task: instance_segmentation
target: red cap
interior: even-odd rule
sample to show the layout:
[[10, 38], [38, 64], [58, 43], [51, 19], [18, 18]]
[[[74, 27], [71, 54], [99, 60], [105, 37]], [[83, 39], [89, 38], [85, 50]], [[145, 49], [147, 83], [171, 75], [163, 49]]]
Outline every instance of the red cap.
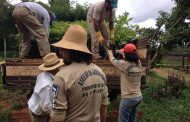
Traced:
[[126, 44], [124, 48], [119, 51], [121, 52], [134, 53], [136, 53], [136, 46], [134, 44], [128, 43], [130, 44]]

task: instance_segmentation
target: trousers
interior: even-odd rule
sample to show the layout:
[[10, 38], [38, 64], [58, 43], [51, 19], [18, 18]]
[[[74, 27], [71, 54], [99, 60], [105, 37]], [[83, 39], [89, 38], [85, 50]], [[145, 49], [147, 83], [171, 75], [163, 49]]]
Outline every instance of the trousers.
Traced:
[[[91, 50], [93, 54], [94, 52], [94, 55], [99, 55], [99, 47], [98, 38], [96, 34], [96, 32], [94, 28], [94, 23], [93, 18], [91, 18], [88, 14], [87, 16], [87, 22], [89, 30], [91, 37]], [[103, 46], [104, 50], [106, 50], [106, 52], [109, 48], [109, 44], [108, 39], [109, 41], [109, 35], [106, 23], [105, 21], [101, 21], [103, 22], [99, 23], [99, 27], [102, 35], [104, 39], [102, 46]]]
[[30, 51], [31, 44], [31, 40], [32, 38], [36, 39], [38, 45], [39, 53], [40, 51], [40, 56], [44, 56], [48, 53], [50, 52], [50, 47], [48, 39], [48, 35], [49, 36], [42, 24], [37, 20], [34, 13], [24, 6], [18, 6], [17, 8], [16, 6], [13, 12], [13, 16], [16, 22], [19, 33], [20, 31], [21, 39], [21, 49], [20, 56], [28, 56]]
[[31, 119], [31, 122], [49, 122], [50, 120], [48, 113], [47, 115], [39, 116], [41, 115], [36, 115], [33, 113], [31, 113], [33, 112], [29, 110], [29, 114]]
[[122, 98], [120, 103], [119, 114], [119, 122], [136, 122], [136, 118], [138, 107], [142, 99], [142, 96], [135, 98]]

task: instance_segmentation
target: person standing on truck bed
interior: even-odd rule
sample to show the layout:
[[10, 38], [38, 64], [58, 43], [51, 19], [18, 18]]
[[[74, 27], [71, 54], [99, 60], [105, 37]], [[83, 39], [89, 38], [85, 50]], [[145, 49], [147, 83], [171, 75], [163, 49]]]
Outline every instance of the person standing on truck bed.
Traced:
[[41, 57], [43, 57], [47, 54], [50, 53], [50, 46], [48, 41], [49, 33], [49, 25], [52, 25], [55, 18], [56, 18], [54, 13], [50, 12], [49, 12], [43, 7], [40, 4], [32, 2], [25, 2], [17, 4], [13, 12], [13, 16], [16, 22], [18, 30], [20, 33], [22, 41], [21, 44], [21, 51], [19, 55], [19, 58], [28, 58], [30, 50], [31, 45], [31, 41], [32, 37], [37, 40], [38, 47], [40, 54]]
[[112, 42], [114, 39], [114, 22], [115, 12], [116, 12], [115, 8], [117, 8], [117, 6], [118, 0], [103, 0], [105, 1], [98, 2], [93, 5], [89, 10], [87, 16], [87, 21], [91, 37], [91, 50], [94, 55], [93, 57], [96, 59], [100, 59], [102, 58], [99, 53], [99, 44], [103, 47], [106, 52], [109, 48], [109, 42], [108, 44], [109, 35], [107, 27], [105, 20], [106, 19], [108, 19], [109, 23], [109, 26], [111, 34], [111, 38]]
[[43, 64], [39, 66], [39, 69], [43, 71], [37, 78], [33, 93], [31, 97], [28, 102], [28, 105], [30, 112], [32, 122], [48, 122], [49, 120], [49, 113], [50, 113], [53, 100], [52, 89], [53, 84], [54, 76], [59, 70], [60, 66], [63, 65], [63, 61], [62, 59], [58, 59], [57, 55], [54, 53], [48, 53], [43, 59], [44, 63]]
[[51, 117], [51, 122], [59, 121], [70, 122], [101, 122], [105, 122], [106, 118], [108, 99], [108, 90], [106, 84], [106, 77], [102, 70], [96, 65], [92, 61], [92, 54], [87, 47], [87, 34], [84, 28], [79, 25], [71, 25], [66, 32], [61, 41], [51, 45], [60, 48], [60, 53], [64, 60], [66, 67], [57, 73], [55, 77], [53, 86], [54, 102], [52, 106]]
[[142, 99], [142, 94], [140, 88], [141, 83], [140, 80], [141, 80], [142, 68], [141, 63], [139, 59], [138, 55], [136, 51], [136, 46], [132, 44], [126, 44], [123, 49], [119, 50], [122, 52], [124, 52], [124, 59], [120, 60], [115, 59], [111, 50], [108, 50], [107, 52], [110, 60], [112, 64], [121, 70], [121, 80], [120, 84], [121, 88], [121, 96], [122, 98], [120, 103], [119, 114], [119, 118], [120, 122], [136, 122], [136, 118], [137, 112], [138, 107]]

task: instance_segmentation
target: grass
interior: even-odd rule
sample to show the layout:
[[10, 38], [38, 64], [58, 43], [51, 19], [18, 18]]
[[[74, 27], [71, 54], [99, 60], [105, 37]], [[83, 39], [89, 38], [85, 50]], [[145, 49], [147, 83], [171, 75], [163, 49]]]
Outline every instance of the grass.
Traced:
[[151, 74], [150, 75], [146, 77], [150, 77], [155, 78], [158, 80], [166, 80], [168, 79], [157, 74], [153, 71], [149, 73]]
[[[161, 98], [158, 100], [153, 99], [150, 95], [151, 95], [152, 92], [154, 92], [158, 91], [159, 86], [163, 85], [167, 78], [161, 76], [156, 74], [155, 72], [151, 72], [151, 74], [147, 76], [146, 75], [147, 82], [146, 86], [147, 85], [150, 87], [143, 90], [142, 91], [143, 95], [143, 99], [139, 107], [139, 110], [142, 111], [142, 122], [190, 122], [190, 106], [189, 102], [190, 98], [190, 81], [187, 85], [187, 88], [183, 91], [179, 99], [176, 98], [169, 95], [165, 98]], [[117, 99], [118, 100], [116, 100], [110, 104], [108, 108], [110, 110], [109, 111], [117, 109], [117, 107], [113, 107], [113, 105], [116, 106], [116, 105], [119, 106], [120, 96], [119, 94]], [[119, 120], [115, 119], [107, 119], [107, 122], [116, 122]]]
[[163, 98], [158, 101], [158, 100], [151, 99], [149, 96], [150, 92], [151, 92], [157, 88], [158, 84], [158, 83], [149, 82], [146, 84], [150, 87], [149, 88], [142, 91], [143, 93], [143, 100], [139, 108], [143, 113], [143, 121], [158, 122], [156, 121], [160, 122], [183, 121], [190, 121], [190, 106], [189, 102], [190, 98], [190, 84], [188, 84], [188, 88], [184, 90], [182, 94], [179, 99], [173, 97], [171, 98]]
[[[142, 90], [143, 95], [143, 99], [141, 104], [140, 105], [139, 109], [142, 111], [143, 115], [142, 121], [159, 122], [189, 122], [190, 120], [190, 106], [189, 102], [190, 98], [190, 83], [187, 84], [187, 88], [183, 91], [179, 99], [175, 98], [176, 97], [160, 98], [159, 100], [155, 100], [150, 97], [150, 93], [151, 93], [158, 90], [159, 86], [163, 84], [165, 80], [160, 76], [154, 73], [153, 72], [150, 76], [146, 76], [148, 77], [147, 86], [148, 84], [149, 88]], [[162, 82], [157, 82], [157, 80], [161, 81]], [[151, 81], [148, 80], [152, 79], [151, 80]]]
[[[183, 56], [167, 56], [169, 57], [164, 56], [161, 62], [163, 64], [165, 64], [175, 66], [182, 66], [182, 60], [183, 62], [182, 57]], [[184, 58], [184, 63], [186, 63], [187, 57]], [[190, 65], [190, 64], [189, 63], [189, 65]]]
[[27, 102], [26, 101], [26, 94], [28, 93], [23, 93], [23, 91], [21, 90], [9, 90], [3, 89], [2, 79], [1, 72], [0, 73], [0, 121], [3, 122], [7, 122], [11, 121], [11, 111], [15, 110], [19, 110], [26, 106]]
[[[18, 56], [18, 51], [7, 51], [6, 54], [6, 58], [17, 58]], [[0, 59], [4, 59], [4, 51], [0, 51]]]
[[159, 68], [160, 70], [170, 73], [182, 74], [182, 77], [183, 75], [186, 80], [186, 82], [190, 82], [190, 74], [186, 74], [183, 72], [179, 70], [175, 70], [171, 68]]

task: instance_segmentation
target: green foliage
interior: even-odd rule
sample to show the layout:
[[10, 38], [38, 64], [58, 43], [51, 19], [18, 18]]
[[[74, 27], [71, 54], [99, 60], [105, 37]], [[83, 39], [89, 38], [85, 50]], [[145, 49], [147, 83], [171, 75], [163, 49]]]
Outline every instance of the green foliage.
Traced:
[[26, 94], [28, 94], [28, 92], [24, 93], [23, 94], [22, 90], [9, 90], [3, 89], [2, 76], [1, 71], [0, 74], [0, 101], [4, 101], [2, 102], [6, 105], [4, 107], [2, 103], [2, 106], [0, 106], [0, 118], [1, 122], [10, 122], [11, 120], [11, 112], [14, 110], [19, 110], [26, 106], [27, 105]]
[[50, 5], [51, 6], [58, 5], [63, 6], [68, 5], [66, 6], [70, 6], [70, 0], [48, 0], [48, 1]]
[[[185, 82], [184, 77], [178, 74], [170, 73], [172, 74], [169, 74], [168, 80], [167, 80], [163, 83], [160, 84], [155, 87], [157, 88], [153, 88], [155, 89], [151, 91], [149, 95], [152, 99], [156, 100], [160, 101], [159, 100], [163, 98], [168, 99], [174, 97], [178, 99], [183, 91], [186, 87], [186, 83]], [[153, 72], [151, 72], [151, 76], [156, 77], [158, 77], [158, 75], [157, 75]], [[163, 80], [165, 79], [161, 77], [160, 79], [164, 79]]]
[[[189, 38], [190, 30], [189, 25], [190, 23], [188, 23], [185, 21], [188, 15], [189, 15], [188, 10], [187, 13], [183, 15], [185, 16], [182, 16], [182, 15], [184, 12], [184, 8], [182, 7], [178, 7], [178, 9], [173, 9], [170, 20], [165, 24], [167, 32], [168, 30], [169, 32], [169, 33], [165, 39], [166, 39], [166, 44], [165, 42], [164, 48], [167, 49], [171, 50], [179, 47], [186, 47], [184, 46], [190, 47], [190, 40], [189, 42], [190, 36]], [[176, 23], [181, 16], [181, 20], [172, 28], [171, 28], [174, 23]]]
[[0, 118], [1, 122], [10, 122], [11, 120], [11, 110], [1, 111], [1, 108], [0, 110]]
[[181, 121], [190, 121], [190, 114], [189, 116], [190, 110], [190, 106], [189, 102], [190, 96], [189, 91], [190, 93], [190, 84], [188, 84], [188, 86], [182, 93], [180, 97], [180, 99], [174, 98], [176, 97], [169, 97], [168, 95], [167, 99], [163, 98], [162, 97], [159, 101], [151, 98], [150, 95], [150, 93], [158, 91], [160, 86], [163, 84], [159, 82], [147, 82], [147, 84], [149, 87], [149, 88], [142, 90], [143, 95], [143, 99], [141, 103], [139, 108], [142, 112], [143, 113], [143, 117], [142, 121], [158, 122], [162, 122]]
[[[165, 40], [164, 46], [163, 44], [164, 49], [171, 50], [172, 50], [179, 47], [190, 47], [190, 36], [189, 38], [190, 30], [190, 23], [186, 22], [186, 19], [187, 21], [189, 15], [190, 9], [188, 9], [183, 6], [177, 6], [179, 7], [174, 7], [171, 14], [167, 13], [168, 12], [159, 11], [159, 17], [155, 20], [157, 20], [156, 24], [158, 27], [162, 25], [164, 25], [160, 31], [159, 33], [161, 33], [160, 38], [160, 40], [163, 39]], [[180, 1], [183, 2], [183, 1], [184, 0]], [[176, 26], [173, 26], [174, 25]]]
[[69, 27], [70, 27], [70, 25], [74, 24], [78, 24], [85, 28], [87, 32], [88, 36], [88, 41], [90, 41], [90, 36], [88, 26], [86, 21], [82, 21], [66, 22], [61, 21], [59, 22], [55, 22], [53, 26], [50, 30], [50, 32], [49, 39], [50, 43], [54, 43], [60, 41]]
[[23, 2], [35, 2], [35, 0], [20, 0]]
[[86, 20], [86, 16], [88, 11], [91, 6], [91, 4], [85, 3], [84, 5], [76, 4], [74, 3], [76, 2], [69, 2], [69, 0], [54, 0], [49, 1], [49, 2], [51, 6], [48, 8], [46, 8], [50, 11], [54, 12], [56, 16], [56, 20], [59, 21], [72, 21], [72, 22], [77, 20], [81, 20], [85, 21]]
[[17, 31], [16, 26], [15, 28], [14, 21], [12, 15], [12, 14], [14, 7], [14, 6], [10, 4], [5, 0], [1, 0], [0, 5], [0, 16], [1, 14], [0, 25], [0, 51], [3, 51], [4, 47], [4, 39], [6, 39], [7, 43], [7, 50], [15, 49], [13, 45], [15, 44], [14, 36], [13, 36]]
[[14, 102], [14, 103], [11, 109], [15, 110], [19, 110], [23, 108], [22, 104], [18, 101]]
[[[163, 49], [161, 49], [160, 52], [159, 52], [157, 57], [155, 61], [153, 62], [152, 67], [152, 68], [157, 67], [157, 64], [160, 64], [162, 62], [163, 54]], [[152, 48], [150, 50], [151, 55], [151, 59], [152, 59], [157, 49], [157, 46], [159, 45], [152, 45]]]
[[142, 37], [149, 36], [153, 37], [153, 36], [156, 31], [156, 29], [151, 27], [152, 28], [140, 28], [138, 32], [138, 34], [142, 36]]
[[[6, 57], [9, 58], [14, 58], [18, 57], [19, 52], [17, 51], [7, 51], [6, 53]], [[0, 51], [0, 57], [3, 57], [4, 59], [4, 52], [2, 51]]]
[[131, 42], [131, 41], [136, 39], [140, 37], [137, 34], [138, 29], [139, 31], [139, 26], [137, 25], [129, 25], [129, 21], [133, 20], [131, 19], [133, 18], [128, 18], [129, 13], [125, 12], [123, 15], [119, 15], [118, 18], [117, 17], [114, 21], [115, 27], [114, 26], [115, 36], [115, 41], [117, 41], [117, 43], [121, 45], [124, 44]]
[[[157, 12], [159, 13], [159, 17], [155, 19], [157, 20], [156, 25], [158, 27], [163, 25], [167, 22], [168, 18], [170, 18], [171, 15], [169, 13], [162, 11]], [[170, 25], [170, 27], [171, 27], [171, 26]]]
[[182, 5], [180, 6], [190, 7], [190, 1], [188, 0], [171, 0], [173, 1], [177, 4]]

